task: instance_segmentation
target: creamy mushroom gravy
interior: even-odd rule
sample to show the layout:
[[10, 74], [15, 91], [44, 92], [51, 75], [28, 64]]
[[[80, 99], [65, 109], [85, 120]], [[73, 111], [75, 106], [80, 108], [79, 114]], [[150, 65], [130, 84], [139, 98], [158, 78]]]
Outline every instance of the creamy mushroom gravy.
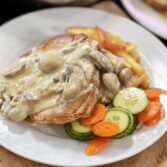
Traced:
[[[15, 121], [20, 121], [25, 119], [30, 114], [38, 113], [44, 110], [55, 106], [62, 103], [62, 104], [77, 100], [77, 99], [93, 89], [91, 82], [94, 82], [99, 91], [99, 101], [106, 103], [110, 103], [114, 95], [120, 88], [122, 84], [126, 85], [128, 83], [120, 83], [121, 78], [118, 77], [122, 69], [125, 71], [125, 68], [123, 60], [101, 48], [99, 48], [99, 44], [95, 41], [87, 39], [83, 42], [79, 42], [73, 41], [66, 46], [59, 50], [53, 49], [43, 53], [36, 50], [37, 49], [32, 50], [31, 54], [20, 58], [12, 65], [5, 70], [0, 72], [0, 106], [2, 115], [8, 119]], [[125, 75], [127, 75], [124, 71]], [[129, 77], [131, 77], [131, 73]]]

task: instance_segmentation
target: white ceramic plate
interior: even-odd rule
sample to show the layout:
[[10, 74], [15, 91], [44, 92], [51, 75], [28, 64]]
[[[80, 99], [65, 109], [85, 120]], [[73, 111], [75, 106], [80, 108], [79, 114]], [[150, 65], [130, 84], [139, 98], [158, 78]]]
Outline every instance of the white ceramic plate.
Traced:
[[[0, 31], [0, 68], [4, 67], [17, 57], [24, 51], [32, 47], [46, 37], [58, 34], [63, 33], [65, 28], [69, 26], [81, 25], [88, 26], [93, 26], [97, 25], [108, 31], [118, 34], [123, 38], [136, 44], [140, 52], [142, 53], [145, 64], [151, 64], [151, 74], [154, 79], [154, 84], [156, 87], [167, 88], [167, 82], [166, 78], [167, 74], [166, 66], [167, 62], [167, 50], [159, 40], [147, 31], [131, 21], [121, 17], [101, 11], [83, 8], [52, 8], [54, 9], [43, 10], [21, 16], [1, 26]], [[107, 149], [102, 153], [92, 157], [86, 156], [84, 154], [85, 142], [80, 142], [69, 139], [66, 135], [62, 126], [50, 125], [52, 126], [44, 126], [44, 125], [33, 127], [24, 122], [20, 123], [16, 123], [10, 122], [0, 119], [0, 143], [2, 146], [19, 155], [29, 159], [47, 164], [67, 166], [90, 166], [111, 163], [130, 157], [142, 151], [158, 140], [167, 130], [167, 117], [156, 125], [149, 128], [144, 128], [140, 131], [136, 131], [133, 135], [124, 138], [120, 140], [113, 140]], [[161, 99], [166, 110], [167, 110], [167, 99], [163, 98]]]
[[135, 19], [144, 26], [157, 35], [165, 39], [167, 39], [167, 18], [165, 18], [162, 16], [154, 9], [150, 6], [143, 1], [145, 0], [121, 0], [124, 6], [133, 18]]

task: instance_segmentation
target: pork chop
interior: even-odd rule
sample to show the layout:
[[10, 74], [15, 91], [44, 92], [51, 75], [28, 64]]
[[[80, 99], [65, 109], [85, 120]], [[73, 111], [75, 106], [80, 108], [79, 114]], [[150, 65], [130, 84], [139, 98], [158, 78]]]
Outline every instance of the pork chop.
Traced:
[[42, 124], [48, 124], [52, 123], [57, 124], [63, 124], [80, 118], [87, 117], [91, 114], [92, 109], [97, 101], [105, 103], [111, 103], [114, 95], [125, 83], [121, 83], [119, 79], [119, 74], [125, 67], [122, 60], [101, 47], [98, 42], [88, 39], [84, 34], [74, 35], [66, 35], [66, 34], [47, 39], [30, 51], [25, 53], [8, 68], [0, 73], [0, 83], [1, 91], [0, 89], [1, 112], [6, 118], [15, 121], [20, 121], [29, 118], [31, 121]]

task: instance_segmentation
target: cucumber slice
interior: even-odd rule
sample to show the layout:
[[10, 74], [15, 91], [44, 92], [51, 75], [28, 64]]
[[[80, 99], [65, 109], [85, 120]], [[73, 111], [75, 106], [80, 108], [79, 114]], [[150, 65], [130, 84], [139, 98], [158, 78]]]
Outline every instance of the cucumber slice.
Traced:
[[124, 110], [120, 108], [110, 108], [107, 112], [105, 116], [104, 120], [113, 122], [114, 123], [120, 124], [119, 125], [120, 129], [120, 133], [121, 133], [128, 128], [128, 127], [130, 123], [129, 113], [128, 113]]
[[130, 130], [129, 129], [129, 134], [128, 135], [132, 134], [136, 129], [136, 128], [138, 124], [138, 122], [134, 116], [133, 115], [134, 119], [134, 123]]
[[91, 128], [91, 127], [87, 125], [83, 125], [81, 122], [77, 120], [78, 121], [76, 121], [69, 123], [65, 124], [64, 127], [65, 125], [65, 130], [68, 135], [72, 138], [78, 140], [85, 141], [93, 139], [96, 136], [92, 133]]
[[75, 132], [82, 133], [86, 133], [91, 132], [91, 127], [87, 125], [83, 125], [80, 121], [73, 121], [75, 122], [71, 122], [71, 127]]
[[117, 138], [121, 138], [130, 134], [136, 129], [136, 125], [134, 117], [131, 112], [126, 109], [118, 107], [114, 108], [110, 108], [107, 112], [105, 116], [104, 120], [109, 121], [111, 121], [118, 124], [120, 128], [120, 133], [114, 136], [112, 136], [112, 138], [117, 139]]
[[130, 123], [131, 122], [126, 130], [123, 132], [112, 137], [115, 139], [119, 139], [129, 135], [133, 133], [136, 129], [137, 124], [135, 120], [135, 117], [131, 114], [132, 117], [129, 119], [131, 119]]
[[113, 105], [116, 107], [121, 107], [129, 110], [132, 114], [136, 114], [141, 112], [145, 109], [148, 104], [148, 100], [147, 96], [143, 90], [138, 88], [132, 87], [130, 88], [125, 88], [119, 91], [116, 95], [113, 101]]

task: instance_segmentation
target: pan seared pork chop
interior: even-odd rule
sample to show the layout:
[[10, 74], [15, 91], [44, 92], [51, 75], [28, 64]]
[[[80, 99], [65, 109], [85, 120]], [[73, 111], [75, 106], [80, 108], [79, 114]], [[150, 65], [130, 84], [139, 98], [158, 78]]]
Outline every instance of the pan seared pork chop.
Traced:
[[114, 95], [122, 86], [131, 86], [131, 79], [133, 75], [132, 71], [128, 68], [126, 68], [122, 59], [114, 55], [102, 48], [98, 42], [88, 39], [83, 33], [78, 35], [62, 35], [51, 38], [44, 41], [35, 48], [23, 55], [7, 69], [0, 72], [0, 98], [1, 112], [4, 117], [13, 121], [21, 121], [27, 118], [37, 123], [44, 124], [48, 124], [52, 123], [57, 124], [63, 124], [81, 118], [89, 116], [95, 103], [100, 102], [108, 104], [111, 103]]

